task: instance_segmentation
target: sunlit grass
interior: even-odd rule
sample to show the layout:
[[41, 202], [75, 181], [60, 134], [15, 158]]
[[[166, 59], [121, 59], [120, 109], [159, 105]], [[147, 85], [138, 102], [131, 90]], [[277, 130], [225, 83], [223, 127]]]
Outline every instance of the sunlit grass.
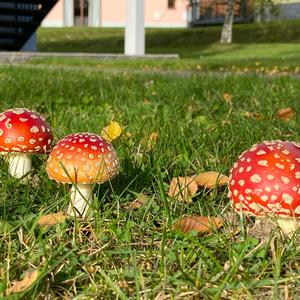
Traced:
[[[280, 73], [290, 72], [294, 74], [299, 74], [300, 53], [299, 36], [299, 20], [283, 21], [234, 25], [232, 45], [221, 45], [219, 41], [221, 26], [203, 27], [188, 29], [146, 29], [146, 53], [150, 54], [179, 53], [180, 60], [129, 60], [108, 60], [68, 58], [36, 58], [31, 63], [40, 64], [56, 64], [74, 66], [90, 66], [99, 68], [128, 70], [137, 69], [146, 72], [150, 70], [177, 70], [198, 72], [209, 71], [228, 71], [238, 73], [259, 72], [273, 75]], [[41, 28], [38, 32], [39, 51], [63, 52], [124, 53], [124, 29], [96, 28]]]
[[[1, 218], [0, 239], [0, 294], [13, 281], [18, 279], [28, 269], [36, 268], [40, 269], [40, 279], [30, 290], [11, 299], [57, 299], [80, 296], [84, 299], [153, 299], [164, 294], [177, 299], [220, 298], [242, 299], [282, 297], [287, 294], [295, 299], [299, 292], [299, 248], [293, 240], [275, 244], [276, 256], [272, 255], [268, 244], [257, 247], [259, 240], [247, 234], [248, 221], [244, 223], [241, 231], [234, 230], [229, 222], [220, 230], [209, 235], [181, 234], [172, 230], [172, 223], [187, 214], [217, 215], [231, 210], [226, 189], [212, 190], [200, 189], [192, 204], [182, 204], [165, 196], [172, 176], [183, 176], [211, 170], [227, 173], [240, 153], [255, 143], [264, 140], [278, 139], [299, 141], [299, 128], [298, 123], [300, 86], [298, 81], [290, 78], [265, 79], [254, 76], [211, 77], [207, 76], [178, 77], [170, 75], [155, 75], [122, 73], [115, 75], [98, 71], [37, 69], [33, 67], [2, 67], [0, 69], [0, 110], [23, 106], [34, 109], [44, 114], [53, 128], [55, 141], [70, 133], [85, 131], [100, 133], [102, 128], [113, 119], [123, 126], [125, 134], [113, 142], [121, 162], [120, 174], [110, 183], [94, 187], [101, 208], [92, 221], [70, 220], [47, 231], [38, 227], [36, 221], [39, 215], [64, 210], [68, 204], [68, 188], [49, 180], [45, 171], [46, 156], [34, 158], [35, 179], [27, 186], [8, 176], [6, 163], [1, 158], [0, 175], [0, 214]], [[137, 211], [128, 210], [123, 207], [142, 193], [148, 194], [148, 203]], [[276, 117], [277, 110], [283, 107], [292, 107], [296, 113], [296, 118], [287, 123]], [[158, 132], [158, 143], [149, 151], [143, 141], [152, 132]], [[232, 94], [232, 104], [224, 102], [223, 93]], [[260, 113], [260, 119], [249, 118], [245, 112]]]

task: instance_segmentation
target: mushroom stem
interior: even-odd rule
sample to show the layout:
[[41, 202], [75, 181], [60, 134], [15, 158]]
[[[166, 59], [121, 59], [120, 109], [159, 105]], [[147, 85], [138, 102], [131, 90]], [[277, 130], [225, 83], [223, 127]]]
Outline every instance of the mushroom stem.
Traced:
[[300, 222], [297, 218], [289, 217], [277, 217], [276, 220], [278, 225], [281, 229], [284, 234], [288, 235], [292, 235], [300, 226]]
[[22, 153], [10, 153], [9, 155], [8, 153], [9, 167], [9, 173], [10, 173], [12, 177], [19, 178], [23, 177], [26, 174], [31, 171], [32, 165], [32, 159], [30, 154]]
[[79, 217], [85, 218], [89, 209], [90, 205], [91, 206], [93, 190], [93, 184], [78, 184], [76, 185], [72, 185], [71, 192], [71, 202], [67, 210], [67, 213], [71, 216], [81, 216]]

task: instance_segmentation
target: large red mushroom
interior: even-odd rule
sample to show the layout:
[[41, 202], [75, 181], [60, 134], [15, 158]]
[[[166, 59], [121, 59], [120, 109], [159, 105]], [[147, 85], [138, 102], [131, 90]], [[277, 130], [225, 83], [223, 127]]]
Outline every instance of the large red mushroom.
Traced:
[[268, 216], [274, 219], [285, 234], [290, 234], [299, 228], [300, 224], [300, 146], [292, 142], [276, 140], [255, 145], [247, 151], [243, 152], [239, 158], [234, 164], [231, 170], [229, 180], [229, 196], [236, 211], [260, 218]]
[[8, 156], [9, 166], [9, 172], [13, 177], [20, 178], [31, 171], [32, 154], [48, 153], [50, 150], [53, 137], [49, 124], [46, 121], [41, 115], [34, 111], [24, 108], [15, 108], [4, 111], [0, 115], [0, 152]]
[[80, 216], [84, 218], [91, 215], [89, 208], [91, 205], [93, 188], [96, 183], [102, 183], [111, 179], [118, 174], [119, 166], [118, 158], [116, 152], [111, 144], [103, 138], [95, 134], [87, 133], [79, 133], [69, 135], [59, 141], [50, 154], [47, 163], [47, 171], [50, 178], [58, 182], [72, 184], [71, 193], [71, 202], [67, 211], [69, 215], [73, 215]]

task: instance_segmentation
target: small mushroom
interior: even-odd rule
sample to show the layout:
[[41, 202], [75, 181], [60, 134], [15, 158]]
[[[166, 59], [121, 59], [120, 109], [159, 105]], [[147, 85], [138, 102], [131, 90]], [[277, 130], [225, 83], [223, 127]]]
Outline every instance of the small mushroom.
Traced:
[[58, 142], [50, 154], [47, 163], [47, 171], [50, 178], [58, 182], [72, 184], [71, 193], [71, 202], [66, 213], [70, 215], [80, 216], [84, 218], [88, 215], [88, 209], [91, 204], [94, 184], [106, 182], [114, 177], [118, 173], [119, 167], [119, 163], [116, 152], [111, 144], [103, 138], [95, 134], [85, 133], [75, 133], [67, 136]]
[[9, 173], [16, 178], [20, 178], [31, 171], [32, 163], [32, 154], [46, 153], [50, 151], [53, 137], [50, 126], [42, 116], [36, 112], [25, 108], [15, 108], [4, 111], [0, 115], [0, 150], [2, 154], [7, 155], [9, 163]]
[[236, 211], [260, 218], [264, 218], [268, 216], [275, 220], [285, 234], [291, 234], [300, 227], [300, 146], [292, 142], [276, 140], [255, 145], [251, 148], [243, 153], [234, 164], [229, 179], [229, 196]]

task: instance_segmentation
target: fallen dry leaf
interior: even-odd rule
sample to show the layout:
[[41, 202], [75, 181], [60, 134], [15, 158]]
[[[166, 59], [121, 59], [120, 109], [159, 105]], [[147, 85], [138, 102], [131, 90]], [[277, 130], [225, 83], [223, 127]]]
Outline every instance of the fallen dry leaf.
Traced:
[[103, 128], [101, 132], [101, 136], [110, 142], [116, 139], [122, 134], [123, 130], [119, 123], [115, 121], [111, 121], [107, 126]]
[[224, 93], [223, 96], [224, 101], [229, 104], [233, 103], [232, 102], [233, 95], [228, 93]]
[[289, 121], [295, 117], [295, 112], [291, 109], [293, 108], [287, 107], [289, 108], [283, 108], [278, 110], [277, 112], [277, 116], [281, 119], [287, 122], [288, 121]]
[[216, 185], [219, 186], [228, 184], [228, 182], [229, 178], [226, 176], [218, 172], [213, 171], [209, 171], [196, 176], [195, 178], [195, 182], [196, 182], [198, 186], [203, 186], [208, 188], [212, 188]]
[[241, 114], [244, 116], [244, 117], [253, 119], [260, 120], [263, 118], [261, 114], [257, 112], [252, 112], [246, 111]]
[[156, 143], [157, 145], [158, 138], [159, 136], [157, 132], [154, 132], [150, 133], [147, 137], [143, 138], [142, 143], [145, 146], [147, 151], [151, 151], [153, 148]]
[[144, 206], [145, 206], [149, 199], [147, 195], [140, 193], [137, 198], [129, 203], [125, 204], [123, 207], [124, 209], [129, 210], [137, 210]]
[[29, 271], [24, 274], [24, 278], [22, 280], [13, 282], [13, 286], [7, 289], [6, 291], [6, 295], [10, 295], [10, 294], [22, 292], [29, 288], [29, 287], [37, 281], [39, 274], [38, 270], [32, 270], [34, 271]]
[[169, 187], [168, 196], [175, 198], [177, 200], [181, 201], [190, 202], [192, 197], [195, 196], [196, 192], [197, 192], [198, 186], [195, 180], [195, 176], [190, 176], [192, 177], [178, 177], [172, 178], [171, 182]]
[[210, 232], [214, 229], [217, 229], [223, 226], [223, 221], [218, 217], [209, 217], [197, 215], [193, 216], [188, 216], [184, 217], [178, 221], [174, 224], [174, 228], [186, 233], [191, 231], [194, 230], [200, 233], [209, 232]]
[[38, 219], [38, 224], [43, 228], [50, 228], [50, 227], [60, 223], [63, 223], [66, 219], [66, 215], [62, 212], [57, 212], [59, 213], [55, 213], [41, 216], [39, 220]]

